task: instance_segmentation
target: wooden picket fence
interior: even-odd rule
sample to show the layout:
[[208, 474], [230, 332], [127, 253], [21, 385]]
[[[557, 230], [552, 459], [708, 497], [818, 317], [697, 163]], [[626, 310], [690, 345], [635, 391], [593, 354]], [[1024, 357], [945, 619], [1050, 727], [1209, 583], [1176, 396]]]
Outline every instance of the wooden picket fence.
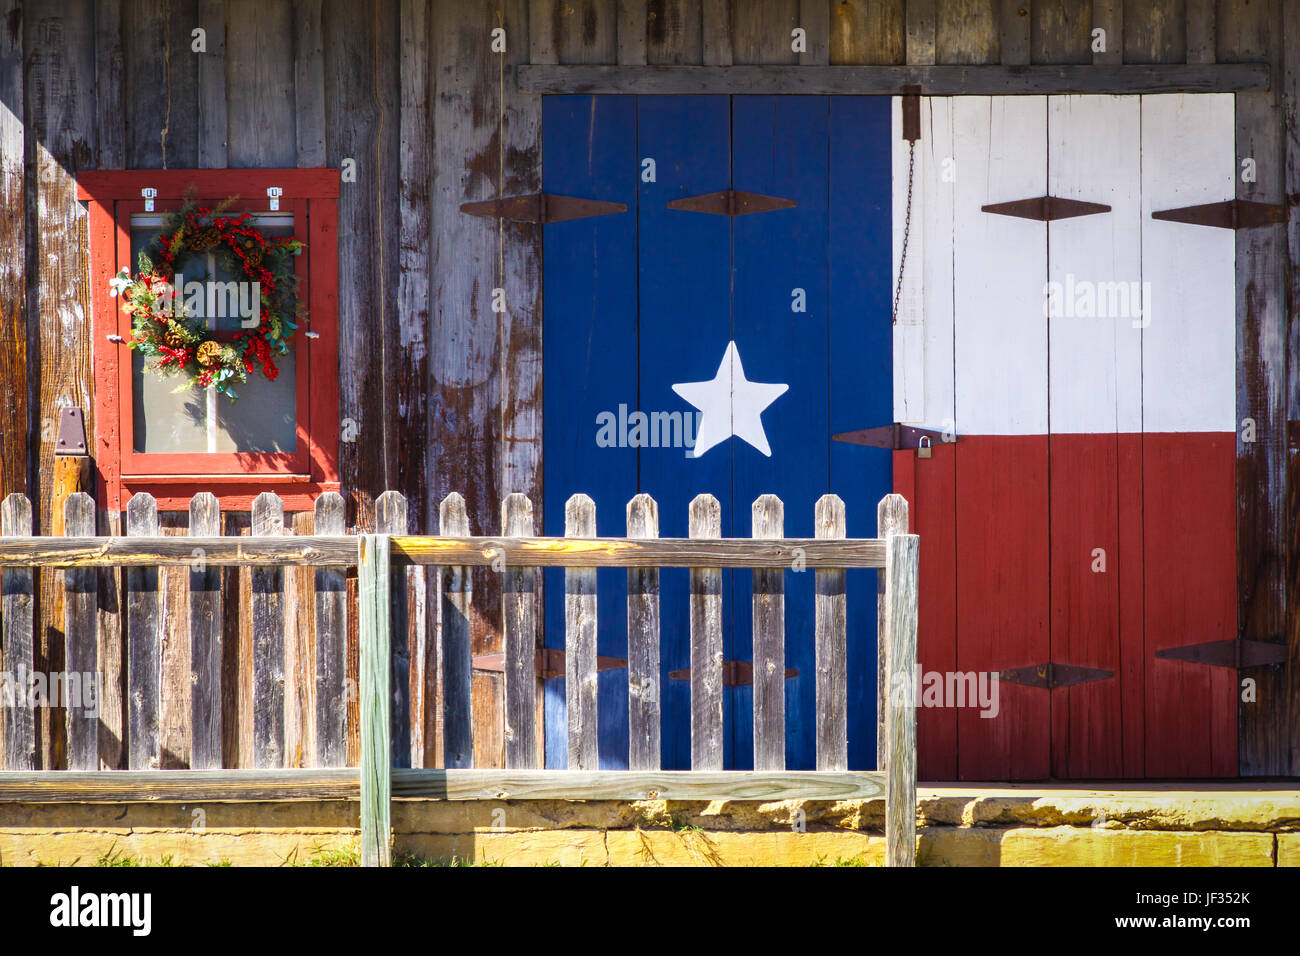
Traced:
[[[252, 504], [252, 536], [222, 536], [216, 497], [201, 493], [191, 501], [189, 536], [160, 536], [155, 502], [143, 493], [129, 501], [125, 537], [96, 536], [94, 500], [82, 493], [66, 499], [63, 537], [32, 537], [31, 503], [13, 494], [0, 505], [0, 646], [4, 671], [33, 671], [35, 570], [62, 569], [67, 671], [97, 674], [98, 568], [124, 568], [128, 771], [99, 771], [96, 724], [70, 705], [66, 717], [68, 770], [34, 770], [36, 745], [31, 708], [5, 705], [0, 800], [117, 802], [360, 798], [363, 864], [388, 864], [391, 798], [687, 800], [849, 799], [885, 796], [888, 862], [912, 866], [915, 841], [915, 687], [918, 537], [907, 534], [906, 502], [892, 494], [879, 504], [881, 538], [846, 539], [844, 504], [832, 494], [816, 502], [816, 538], [784, 538], [781, 499], [765, 494], [753, 504], [753, 537], [724, 539], [718, 500], [702, 494], [690, 504], [688, 539], [659, 538], [657, 502], [640, 494], [627, 505], [627, 538], [597, 538], [592, 499], [580, 494], [568, 500], [564, 537], [535, 537], [531, 501], [514, 493], [502, 503], [502, 537], [471, 537], [463, 499], [454, 493], [441, 503], [439, 537], [407, 535], [404, 503], [391, 492], [382, 496], [377, 533], [345, 535], [342, 497], [324, 494], [316, 501], [314, 534], [285, 537], [279, 498], [265, 493]], [[878, 771], [847, 771], [846, 670], [846, 568], [880, 568], [879, 750], [883, 766]], [[488, 567], [502, 574], [505, 770], [472, 769], [470, 608], [474, 567]], [[221, 567], [252, 568], [254, 769], [221, 769], [221, 574]], [[159, 568], [189, 568], [189, 620], [192, 657], [191, 770], [159, 770]], [[437, 567], [445, 767], [411, 769], [407, 571]], [[597, 604], [595, 578], [597, 568], [627, 569], [629, 770], [597, 769]], [[723, 771], [722, 569], [750, 569], [753, 574], [754, 771]], [[660, 613], [659, 568], [690, 568], [691, 771], [660, 770]], [[312, 568], [315, 576], [317, 767], [285, 769], [285, 568]], [[785, 570], [815, 572], [816, 771], [785, 770]], [[537, 568], [564, 567], [568, 770], [538, 770], [536, 686], [540, 592]], [[348, 608], [344, 578], [351, 567], [359, 576], [360, 680], [360, 768], [347, 768], [343, 703]]]

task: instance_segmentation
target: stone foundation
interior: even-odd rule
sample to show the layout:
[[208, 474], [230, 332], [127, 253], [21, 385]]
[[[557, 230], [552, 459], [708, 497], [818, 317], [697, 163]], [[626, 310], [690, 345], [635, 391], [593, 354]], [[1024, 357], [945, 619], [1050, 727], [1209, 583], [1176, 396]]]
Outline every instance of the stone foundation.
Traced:
[[[395, 846], [399, 858], [523, 865], [881, 865], [884, 856], [883, 801], [743, 803], [733, 802], [481, 801], [395, 800], [392, 810]], [[1184, 787], [1089, 790], [1038, 787], [928, 787], [919, 791], [919, 864], [933, 866], [1196, 866], [1300, 866], [1300, 790], [1222, 784], [1209, 790]], [[355, 858], [359, 838], [357, 804], [344, 801], [289, 801], [269, 803], [155, 804], [0, 804], [0, 863], [7, 865], [91, 865], [111, 856], [152, 863], [266, 865], [346, 862]]]

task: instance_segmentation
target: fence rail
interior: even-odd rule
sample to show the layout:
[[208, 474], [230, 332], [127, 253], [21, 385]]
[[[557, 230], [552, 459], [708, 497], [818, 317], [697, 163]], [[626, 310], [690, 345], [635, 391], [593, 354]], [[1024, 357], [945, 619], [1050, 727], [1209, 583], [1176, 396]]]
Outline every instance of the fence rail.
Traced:
[[[441, 537], [408, 535], [405, 501], [391, 491], [378, 499], [376, 533], [344, 535], [343, 499], [323, 494], [314, 507], [314, 535], [287, 536], [280, 499], [265, 493], [252, 503], [251, 536], [222, 536], [218, 501], [209, 493], [194, 496], [186, 536], [160, 536], [157, 506], [148, 494], [136, 495], [127, 506], [125, 536], [96, 536], [94, 501], [82, 493], [66, 499], [63, 537], [32, 536], [31, 503], [15, 494], [0, 504], [0, 635], [4, 672], [33, 671], [35, 576], [39, 569], [62, 571], [62, 620], [68, 672], [99, 674], [100, 569], [123, 569], [126, 771], [99, 772], [98, 725], [71, 702], [65, 712], [67, 770], [36, 770], [36, 739], [30, 706], [1, 707], [6, 772], [0, 773], [0, 800], [202, 800], [360, 797], [364, 863], [388, 864], [392, 797], [620, 799], [840, 799], [885, 796], [890, 865], [911, 865], [915, 839], [915, 718], [909, 693], [886, 692], [915, 686], [917, 538], [907, 534], [906, 503], [896, 495], [880, 502], [880, 539], [846, 539], [843, 501], [829, 494], [815, 504], [816, 538], [784, 538], [784, 503], [767, 494], [753, 503], [753, 538], [722, 539], [719, 502], [703, 494], [690, 504], [689, 538], [659, 538], [658, 504], [643, 494], [627, 504], [627, 538], [595, 537], [595, 506], [585, 494], [569, 499], [564, 537], [536, 536], [530, 499], [516, 493], [502, 502], [501, 537], [470, 536], [463, 499], [450, 494], [440, 508]], [[845, 569], [882, 568], [878, 613], [881, 770], [847, 771]], [[505, 770], [473, 769], [470, 618], [473, 567], [501, 573]], [[596, 738], [597, 611], [595, 574], [600, 567], [627, 570], [628, 770], [598, 771]], [[722, 569], [751, 569], [753, 578], [754, 771], [723, 771]], [[688, 772], [660, 770], [660, 567], [690, 568], [691, 768]], [[816, 771], [785, 770], [785, 570], [813, 570], [816, 674]], [[191, 679], [189, 770], [160, 770], [161, 568], [187, 568]], [[250, 568], [252, 768], [222, 769], [222, 567]], [[536, 568], [564, 568], [565, 641], [568, 771], [538, 769], [537, 664], [541, 590]], [[315, 648], [315, 768], [286, 769], [286, 613], [306, 613], [284, 581], [287, 567], [310, 575]], [[444, 768], [412, 768], [411, 654], [407, 638], [413, 616], [424, 615], [421, 567], [435, 567]], [[354, 567], [358, 577], [360, 768], [346, 770], [347, 574]]]

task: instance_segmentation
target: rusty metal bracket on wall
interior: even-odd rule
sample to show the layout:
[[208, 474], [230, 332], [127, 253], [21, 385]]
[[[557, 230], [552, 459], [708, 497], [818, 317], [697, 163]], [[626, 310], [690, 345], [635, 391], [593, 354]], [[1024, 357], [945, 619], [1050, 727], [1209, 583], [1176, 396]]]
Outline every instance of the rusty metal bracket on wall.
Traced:
[[1033, 665], [1001, 671], [998, 676], [1001, 681], [1051, 690], [1115, 677], [1115, 671], [1048, 662], [1044, 664]]
[[1151, 213], [1153, 219], [1237, 230], [1285, 223], [1288, 219], [1288, 210], [1285, 205], [1263, 203], [1238, 199], [1234, 199], [1213, 203], [1189, 206], [1157, 211]]
[[1227, 639], [1156, 650], [1155, 657], [1176, 660], [1190, 663], [1221, 667], [1237, 670], [1287, 663], [1287, 644], [1247, 639]]
[[619, 203], [542, 193], [463, 203], [460, 207], [461, 212], [478, 217], [503, 219], [510, 221], [543, 224], [627, 212], [627, 205]]
[[797, 207], [795, 200], [729, 189], [671, 201], [667, 203], [667, 208], [682, 211], [688, 211], [720, 215], [731, 217]]

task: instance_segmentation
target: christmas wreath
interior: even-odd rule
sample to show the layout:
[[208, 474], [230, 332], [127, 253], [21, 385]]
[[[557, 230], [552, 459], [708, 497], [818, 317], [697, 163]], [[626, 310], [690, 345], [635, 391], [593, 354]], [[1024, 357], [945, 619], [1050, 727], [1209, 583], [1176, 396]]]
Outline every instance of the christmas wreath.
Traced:
[[[298, 238], [267, 237], [248, 222], [251, 213], [228, 216], [222, 214], [238, 197], [233, 197], [211, 210], [188, 198], [181, 209], [165, 214], [161, 229], [140, 252], [135, 279], [125, 266], [110, 281], [110, 295], [123, 299], [123, 310], [132, 316], [132, 339], [129, 345], [150, 360], [147, 371], [183, 379], [177, 391], [193, 387], [212, 388], [234, 400], [238, 397], [232, 386], [246, 382], [258, 364], [269, 380], [277, 378], [276, 357], [285, 356], [301, 315], [293, 259], [304, 247]], [[241, 286], [225, 300], [241, 302], [241, 328], [227, 341], [219, 340], [202, 317], [202, 303], [215, 301], [207, 283], [185, 281], [182, 289], [174, 284], [192, 258], [212, 253]]]

